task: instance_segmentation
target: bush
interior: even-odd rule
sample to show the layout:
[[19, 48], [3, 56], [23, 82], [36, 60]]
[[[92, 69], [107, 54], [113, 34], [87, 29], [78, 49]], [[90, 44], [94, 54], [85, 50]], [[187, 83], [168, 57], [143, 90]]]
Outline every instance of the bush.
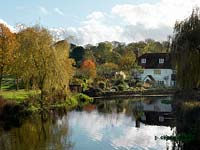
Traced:
[[93, 97], [97, 96], [102, 95], [103, 92], [102, 89], [98, 88], [91, 88], [87, 90], [83, 93], [85, 94]]
[[110, 91], [118, 91], [118, 87], [116, 86], [115, 86], [111, 88]]
[[141, 82], [139, 82], [135, 85], [138, 87], [142, 87], [143, 85], [143, 83]]
[[72, 96], [66, 100], [66, 104], [71, 107], [73, 108], [77, 106], [78, 106], [78, 101], [75, 96]]
[[124, 80], [119, 79], [114, 81], [116, 82], [114, 84], [117, 86], [121, 84], [125, 84]]
[[118, 85], [118, 89], [119, 91], [123, 91], [127, 88], [123, 85], [125, 84], [122, 84]]
[[93, 98], [92, 98], [87, 95], [80, 93], [81, 94], [77, 94], [72, 96], [68, 99], [67, 99], [66, 103], [71, 107], [76, 107], [76, 106], [80, 107], [84, 107], [83, 106], [88, 104], [92, 102], [93, 102]]
[[134, 87], [136, 83], [136, 81], [132, 79], [133, 80], [129, 80], [128, 83], [128, 84], [130, 87]]
[[106, 88], [106, 83], [102, 81], [101, 80], [98, 84], [98, 87], [103, 90]]
[[93, 98], [92, 98], [87, 95], [81, 93], [79, 94], [78, 94], [74, 97], [76, 98], [78, 102], [78, 106], [80, 106], [81, 107], [90, 103], [93, 102]]

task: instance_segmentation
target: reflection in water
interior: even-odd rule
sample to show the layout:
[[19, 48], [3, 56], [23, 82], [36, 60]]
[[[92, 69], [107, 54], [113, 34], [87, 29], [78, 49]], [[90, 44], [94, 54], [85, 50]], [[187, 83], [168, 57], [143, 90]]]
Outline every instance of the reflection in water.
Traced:
[[60, 150], [65, 149], [67, 150], [72, 148], [72, 144], [69, 140], [68, 131], [68, 124], [67, 120], [60, 119], [56, 116], [55, 116], [50, 119], [45, 120], [42, 115], [40, 116], [34, 116], [28, 120], [26, 120], [20, 128], [14, 128], [12, 129], [8, 132], [0, 130], [0, 149], [3, 150]]
[[74, 149], [93, 149], [92, 148], [101, 150], [102, 146], [106, 149], [150, 149], [154, 150], [161, 149], [166, 149], [172, 146], [170, 141], [159, 140], [155, 140], [155, 137], [159, 137], [163, 135], [172, 135], [174, 131], [171, 127], [165, 126], [153, 126], [145, 125], [144, 123], [140, 123], [139, 118], [134, 112], [136, 112], [135, 105], [138, 102], [131, 100], [112, 100], [108, 101], [100, 101], [96, 102], [96, 107], [88, 107], [93, 109], [93, 111], [89, 110], [90, 111], [83, 111], [79, 112], [75, 111], [69, 113], [69, 123], [72, 128], [72, 137], [73, 141], [77, 141]]
[[[139, 120], [144, 123], [150, 125], [169, 126], [174, 127], [175, 125], [175, 117], [172, 111], [172, 105], [169, 103], [163, 103], [164, 100], [166, 101], [166, 99], [148, 99], [149, 100], [138, 101], [133, 103], [133, 113], [136, 119]], [[167, 99], [169, 99], [168, 97]]]
[[[177, 110], [176, 117], [177, 115], [176, 128], [177, 133], [176, 138], [176, 142], [174, 142], [174, 146], [173, 144], [174, 149], [188, 150], [200, 150], [200, 106], [194, 106], [192, 109], [183, 107], [183, 108]], [[178, 138], [178, 142], [177, 140]]]
[[[139, 150], [156, 150], [189, 149], [191, 144], [195, 145], [195, 143], [199, 141], [200, 134], [199, 125], [193, 124], [195, 119], [191, 118], [188, 120], [183, 117], [188, 115], [179, 115], [175, 125], [175, 117], [173, 113], [171, 104], [166, 103], [170, 99], [164, 100], [159, 98], [147, 99], [118, 100], [102, 101], [98, 101], [93, 105], [89, 105], [85, 107], [80, 111], [74, 111], [70, 112], [66, 115], [51, 114], [46, 118], [39, 116], [33, 116], [24, 122], [21, 127], [12, 129], [9, 131], [0, 130], [0, 149], [5, 150], [66, 150], [70, 149], [77, 150], [112, 150], [117, 149], [124, 150], [122, 149]], [[194, 131], [199, 133], [195, 135], [195, 140], [189, 141], [189, 143], [184, 143], [184, 141], [177, 140], [177, 135], [185, 135]], [[177, 123], [177, 128], [174, 127]], [[198, 119], [195, 121], [199, 123]]]
[[[96, 110], [90, 113], [86, 112], [78, 112], [74, 111], [69, 114], [69, 123], [72, 128], [73, 140], [78, 141], [75, 146], [75, 149], [89, 149], [93, 145], [96, 146], [102, 142], [105, 149], [117, 149], [115, 148], [124, 149], [136, 148], [139, 149], [166, 149], [166, 145], [170, 146], [172, 142], [168, 142], [161, 140], [155, 140], [155, 136], [161, 136], [164, 134], [171, 135], [172, 131], [170, 127], [156, 126], [148, 126], [141, 124], [139, 129], [135, 127], [135, 120], [131, 117], [124, 114], [118, 114], [114, 113], [110, 114], [99, 114]], [[94, 149], [100, 150], [103, 148], [99, 146]], [[86, 143], [90, 143], [91, 145], [87, 145]]]

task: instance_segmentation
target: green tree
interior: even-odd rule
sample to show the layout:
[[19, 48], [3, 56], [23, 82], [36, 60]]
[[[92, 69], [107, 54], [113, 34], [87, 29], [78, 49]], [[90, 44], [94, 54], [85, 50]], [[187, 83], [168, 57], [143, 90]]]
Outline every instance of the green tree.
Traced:
[[117, 64], [111, 63], [105, 63], [103, 64], [98, 66], [97, 71], [98, 76], [106, 79], [107, 78], [111, 76], [112, 77], [113, 77], [112, 73], [117, 71], [119, 67], [118, 66]]
[[122, 56], [121, 57], [118, 63], [119, 66], [121, 70], [125, 71], [129, 71], [128, 72], [132, 69], [133, 69], [136, 61], [136, 56], [134, 52], [132, 51], [126, 51], [126, 53]]
[[147, 39], [146, 42], [147, 44], [144, 48], [145, 53], [150, 53], [148, 52], [152, 53], [156, 53], [165, 52], [163, 46], [160, 42], [152, 40], [153, 39]]
[[174, 61], [177, 71], [177, 80], [180, 87], [185, 89], [189, 89], [200, 86], [200, 34], [200, 13], [199, 8], [195, 8], [192, 13], [190, 17], [180, 22], [176, 22], [174, 29], [174, 33], [175, 33], [172, 40], [172, 54], [174, 57]]
[[108, 42], [103, 42], [99, 43], [94, 52], [94, 56], [96, 57], [96, 60], [98, 64], [102, 64], [108, 62], [110, 62], [110, 58], [112, 57], [112, 49], [113, 51], [112, 43]]
[[85, 50], [82, 46], [78, 46], [74, 48], [73, 48], [70, 54], [70, 57], [74, 59], [75, 59], [76, 63], [76, 66], [79, 67], [80, 67], [81, 63], [83, 59], [84, 53], [85, 55]]

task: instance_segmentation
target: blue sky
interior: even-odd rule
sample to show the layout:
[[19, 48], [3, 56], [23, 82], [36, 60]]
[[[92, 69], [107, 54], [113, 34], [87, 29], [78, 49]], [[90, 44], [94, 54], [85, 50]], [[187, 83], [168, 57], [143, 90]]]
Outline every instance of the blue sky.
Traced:
[[66, 38], [74, 43], [82, 45], [89, 43], [94, 44], [103, 41], [119, 41], [128, 43], [131, 42], [143, 40], [147, 38], [152, 38], [156, 40], [162, 41], [167, 39], [167, 36], [173, 34], [173, 27], [176, 20], [182, 20], [189, 16], [194, 6], [200, 6], [200, 0], [4, 0], [0, 6], [0, 23], [4, 23], [14, 30], [16, 24], [23, 24], [30, 26], [39, 23], [52, 31], [52, 33], [62, 39]]
[[84, 20], [86, 16], [87, 16], [94, 11], [97, 11], [108, 12], [117, 4], [138, 4], [148, 2], [153, 3], [157, 1], [158, 0], [8, 0], [1, 2], [0, 9], [0, 17], [10, 24], [15, 25], [16, 23], [33, 24], [40, 22], [42, 25], [50, 27], [65, 27], [72, 26], [76, 27], [80, 25], [80, 22]]

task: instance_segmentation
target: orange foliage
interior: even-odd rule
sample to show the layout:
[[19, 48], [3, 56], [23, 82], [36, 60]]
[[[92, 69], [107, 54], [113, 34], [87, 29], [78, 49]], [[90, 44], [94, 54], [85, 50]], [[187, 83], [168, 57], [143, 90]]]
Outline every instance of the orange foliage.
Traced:
[[10, 29], [5, 25], [1, 23], [0, 24], [0, 90], [1, 88], [1, 84], [3, 76], [6, 72], [6, 66], [8, 70], [8, 65], [12, 64], [13, 61], [15, 57], [14, 54], [15, 51], [17, 46], [16, 37], [16, 35], [10, 31]]
[[83, 74], [89, 78], [92, 77], [90, 78], [95, 78], [96, 76], [96, 66], [94, 62], [95, 61], [89, 60], [91, 59], [87, 59], [83, 61], [81, 65], [81, 70]]
[[10, 31], [10, 29], [3, 24], [0, 23], [0, 57], [1, 67], [5, 67], [5, 65], [10, 64], [14, 57], [13, 58], [14, 51], [16, 47], [16, 38], [15, 34]]

